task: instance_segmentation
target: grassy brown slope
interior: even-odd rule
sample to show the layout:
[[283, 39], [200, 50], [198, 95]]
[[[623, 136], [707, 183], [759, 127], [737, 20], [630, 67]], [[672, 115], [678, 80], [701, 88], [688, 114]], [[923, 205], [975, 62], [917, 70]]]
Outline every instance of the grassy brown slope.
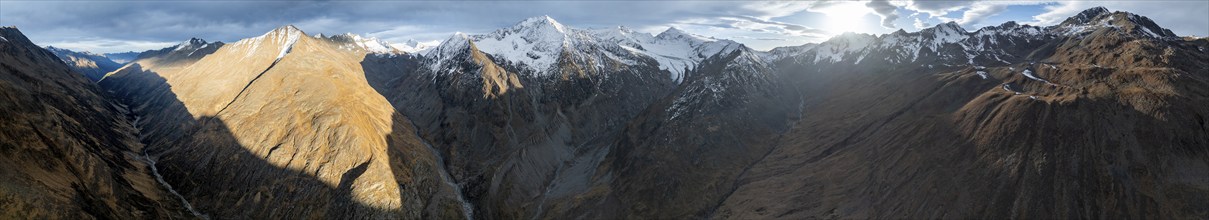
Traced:
[[433, 155], [415, 135], [406, 118], [396, 112], [387, 101], [370, 86], [362, 65], [367, 56], [364, 51], [343, 49], [336, 43], [306, 36], [298, 30], [299, 39], [284, 57], [277, 61], [288, 31], [297, 31], [291, 27], [283, 27], [260, 40], [250, 39], [227, 45], [195, 62], [165, 74], [154, 68], [126, 76], [106, 78], [111, 88], [139, 107], [135, 113], [149, 120], [143, 124], [150, 130], [182, 133], [151, 136], [146, 140], [153, 152], [162, 156], [160, 163], [166, 179], [173, 184], [200, 209], [222, 218], [458, 218], [461, 214], [450, 189], [441, 181]]

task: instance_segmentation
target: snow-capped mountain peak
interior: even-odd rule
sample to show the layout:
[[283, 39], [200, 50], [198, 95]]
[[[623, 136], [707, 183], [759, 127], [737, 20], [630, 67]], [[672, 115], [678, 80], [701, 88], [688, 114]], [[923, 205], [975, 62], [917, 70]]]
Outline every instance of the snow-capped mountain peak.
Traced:
[[[566, 57], [590, 68], [605, 68], [600, 64], [609, 63], [621, 63], [625, 65], [640, 65], [644, 59], [637, 59], [642, 56], [654, 59], [661, 69], [669, 71], [673, 80], [680, 81], [686, 69], [690, 69], [703, 60], [712, 56], [733, 51], [742, 45], [736, 42], [691, 34], [677, 28], [670, 28], [657, 36], [647, 33], [638, 32], [622, 26], [600, 29], [578, 29], [562, 24], [548, 16], [541, 16], [526, 19], [512, 26], [481, 35], [456, 35], [427, 53], [429, 57], [438, 56], [449, 57], [447, 53], [463, 51], [466, 41], [455, 39], [464, 36], [469, 38], [469, 42], [473, 42], [477, 49], [501, 63], [518, 68], [522, 72], [529, 72], [536, 76], [546, 76], [554, 73], [561, 58]], [[603, 61], [610, 60], [618, 62]]]
[[197, 49], [197, 47], [202, 47], [206, 46], [207, 42], [205, 40], [197, 38], [192, 38], [188, 40], [178, 44], [174, 47], [174, 51], [178, 51], [192, 49]]
[[479, 50], [499, 58], [513, 62], [541, 75], [550, 71], [546, 71], [557, 63], [558, 58], [565, 47], [569, 47], [576, 43], [571, 40], [578, 40], [571, 35], [575, 34], [570, 28], [561, 24], [548, 16], [541, 16], [526, 19], [511, 27], [497, 30], [489, 34], [470, 36]]
[[878, 40], [875, 36], [867, 34], [860, 34], [847, 32], [830, 39], [814, 47], [815, 55], [815, 59], [813, 62], [817, 63], [822, 61], [833, 62], [838, 62], [851, 54], [864, 51]]
[[936, 33], [952, 33], [963, 34], [968, 32], [958, 24], [955, 22], [951, 21], [945, 23], [939, 24], [934, 27], [925, 29], [923, 30], [932, 30]]
[[461, 32], [456, 32], [440, 44], [428, 50], [424, 56], [428, 58], [429, 67], [434, 70], [441, 70], [444, 64], [452, 62], [456, 62], [455, 58], [467, 52], [470, 48], [471, 40], [469, 36]]
[[1161, 27], [1147, 17], [1127, 12], [1111, 12], [1107, 9], [1103, 7], [1096, 7], [1085, 10], [1078, 14], [1067, 19], [1057, 26], [1052, 26], [1048, 28], [1061, 35], [1080, 35], [1107, 28], [1112, 30], [1116, 30], [1122, 33], [1135, 36], [1164, 39], [1173, 38], [1178, 38], [1178, 36], [1169, 30]]
[[480, 38], [493, 38], [500, 39], [515, 35], [519, 35], [530, 41], [543, 41], [560, 42], [566, 37], [569, 28], [548, 16], [539, 16], [525, 19], [510, 27], [497, 30], [487, 35], [479, 35], [473, 37]]
[[1036, 36], [1041, 34], [1043, 30], [1039, 27], [1026, 24], [1022, 25], [1013, 21], [1009, 21], [997, 26], [987, 26], [979, 29], [972, 33], [975, 37], [986, 37], [995, 38], [1001, 36], [1015, 36], [1019, 37], [1028, 36]]
[[705, 59], [718, 54], [726, 54], [739, 48], [741, 44], [728, 40], [722, 40], [689, 33], [674, 27], [670, 27], [656, 36], [644, 33], [630, 33], [627, 41], [618, 41], [625, 49], [654, 58], [660, 64], [660, 68], [672, 72], [672, 78], [678, 82], [683, 80], [685, 70], [693, 67]]
[[274, 35], [287, 35], [300, 34], [305, 35], [305, 33], [296, 27], [292, 25], [284, 25], [268, 32], [261, 36]]
[[707, 37], [699, 35], [688, 33], [680, 29], [673, 27], [669, 27], [668, 29], [661, 33], [656, 36], [656, 38], [664, 40], [675, 40], [679, 39], [688, 40], [688, 42], [696, 43], [717, 41], [718, 40], [711, 37]]
[[1066, 19], [1065, 21], [1061, 23], [1062, 25], [1081, 24], [1087, 24], [1093, 22], [1095, 18], [1101, 15], [1111, 13], [1107, 8], [1100, 6], [1102, 7], [1095, 7], [1087, 9], [1083, 11], [1076, 15]]
[[557, 21], [547, 15], [542, 15], [544, 16], [533, 17], [523, 20], [513, 27], [516, 28], [530, 28], [534, 27], [543, 28], [551, 28], [555, 31], [560, 32], [566, 32], [566, 27]]
[[302, 37], [308, 37], [305, 33], [292, 25], [288, 25], [279, 27], [260, 36], [241, 40], [233, 44], [246, 49], [246, 53], [245, 57], [250, 57], [254, 55], [259, 47], [263, 45], [273, 45], [280, 50], [279, 51], [276, 59], [279, 60], [285, 56], [292, 48], [295, 43]]
[[950, 21], [950, 22], [940, 24], [934, 27], [924, 29], [919, 32], [925, 37], [925, 41], [929, 41], [931, 48], [936, 50], [942, 44], [959, 42], [966, 39], [968, 32], [955, 22]]

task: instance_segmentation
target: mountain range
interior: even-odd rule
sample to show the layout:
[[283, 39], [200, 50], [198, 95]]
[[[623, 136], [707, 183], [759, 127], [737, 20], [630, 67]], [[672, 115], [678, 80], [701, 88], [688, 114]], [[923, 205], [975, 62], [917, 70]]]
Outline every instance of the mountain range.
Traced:
[[915, 32], [900, 31], [881, 35], [845, 33], [823, 42], [758, 51], [737, 42], [670, 29], [654, 35], [625, 28], [579, 29], [540, 15], [485, 34], [456, 33], [438, 44], [414, 42], [395, 44], [354, 34], [312, 35], [289, 25], [231, 43], [190, 39], [172, 47], [143, 52], [115, 69], [111, 57], [36, 46], [14, 27], [0, 28], [1, 97], [5, 97], [3, 145], [0, 216], [15, 218], [220, 218], [591, 219], [1034, 218], [1209, 218], [1209, 159], [1209, 39], [1176, 36], [1144, 16], [1096, 6], [1050, 27], [1007, 22], [970, 31], [951, 21]]

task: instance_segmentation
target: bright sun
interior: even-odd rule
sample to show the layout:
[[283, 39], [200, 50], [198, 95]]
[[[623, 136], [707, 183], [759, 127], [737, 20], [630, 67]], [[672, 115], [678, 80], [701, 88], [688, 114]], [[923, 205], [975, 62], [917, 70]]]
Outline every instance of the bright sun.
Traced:
[[827, 20], [824, 26], [826, 30], [836, 35], [846, 32], [860, 32], [867, 23], [864, 19], [865, 16], [873, 11], [860, 2], [852, 1], [839, 3], [823, 8], [814, 11], [826, 14]]

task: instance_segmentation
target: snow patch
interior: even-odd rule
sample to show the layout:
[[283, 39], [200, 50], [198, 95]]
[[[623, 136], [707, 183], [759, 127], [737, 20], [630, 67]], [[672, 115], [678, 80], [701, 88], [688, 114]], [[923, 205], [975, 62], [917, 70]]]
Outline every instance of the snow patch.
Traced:
[[295, 31], [290, 31], [286, 36], [286, 38], [282, 45], [279, 53], [276, 58], [278, 60], [282, 59], [285, 55], [291, 51], [293, 46], [298, 40], [301, 35], [301, 32]]
[[1041, 78], [1034, 75], [1032, 70], [1028, 69], [1026, 69], [1021, 72], [1021, 73], [1028, 78], [1038, 81], [1043, 82], [1049, 85], [1055, 85], [1055, 84], [1051, 82]]
[[1011, 92], [1017, 95], [1021, 95], [1022, 93], [1018, 91], [1012, 89], [1009, 84], [1003, 84], [1002, 87], [1002, 89], [1006, 91]]
[[273, 30], [260, 36], [244, 39], [233, 44], [245, 50], [245, 58], [253, 56], [258, 50], [260, 46], [268, 41], [268, 43], [279, 44], [280, 50], [276, 59], [279, 60], [289, 53], [293, 46], [304, 34], [303, 32], [292, 26], [287, 25]]

